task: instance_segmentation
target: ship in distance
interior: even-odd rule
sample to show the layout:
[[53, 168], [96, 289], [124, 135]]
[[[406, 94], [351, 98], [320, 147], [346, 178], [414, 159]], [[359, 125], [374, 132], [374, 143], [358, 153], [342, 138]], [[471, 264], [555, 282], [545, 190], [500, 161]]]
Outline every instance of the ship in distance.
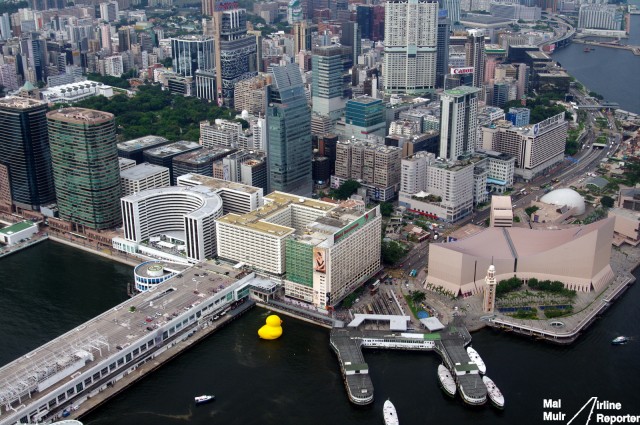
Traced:
[[195, 399], [195, 404], [198, 405], [204, 404], [209, 402], [215, 400], [215, 396], [211, 395], [203, 395], [199, 396], [196, 396]]
[[614, 338], [611, 343], [614, 345], [621, 345], [626, 344], [629, 340], [629, 338], [625, 336], [619, 336], [615, 338]]

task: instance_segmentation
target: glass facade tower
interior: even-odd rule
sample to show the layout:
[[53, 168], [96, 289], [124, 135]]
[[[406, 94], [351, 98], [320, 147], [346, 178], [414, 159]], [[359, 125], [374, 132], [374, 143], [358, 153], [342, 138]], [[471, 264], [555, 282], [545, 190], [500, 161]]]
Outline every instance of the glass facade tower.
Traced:
[[13, 204], [20, 208], [40, 211], [40, 206], [49, 204], [55, 201], [56, 197], [51, 166], [51, 155], [49, 151], [49, 137], [47, 131], [47, 104], [36, 100], [18, 97], [7, 97], [0, 100], [0, 162], [8, 168]]
[[121, 189], [116, 139], [115, 119], [112, 114], [88, 109], [71, 107], [53, 111], [47, 114], [53, 170], [60, 218], [87, 228], [98, 230], [113, 228], [121, 223], [120, 201]]
[[15, 97], [0, 98], [0, 163], [8, 167], [12, 201], [17, 207], [40, 211], [40, 206], [46, 205], [55, 201], [55, 191], [52, 172], [46, 116], [47, 110], [46, 103], [31, 99]]
[[307, 196], [312, 193], [312, 162], [311, 115], [307, 100], [299, 67], [295, 64], [288, 64], [283, 66], [274, 66], [270, 69], [273, 76], [273, 83], [269, 91], [269, 101], [267, 111], [267, 115], [269, 184], [269, 191], [280, 191]]

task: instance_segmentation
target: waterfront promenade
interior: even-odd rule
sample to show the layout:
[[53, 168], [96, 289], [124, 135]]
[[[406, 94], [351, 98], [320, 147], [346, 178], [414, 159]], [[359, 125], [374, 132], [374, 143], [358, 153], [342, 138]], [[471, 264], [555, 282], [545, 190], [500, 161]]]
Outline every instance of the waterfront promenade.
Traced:
[[442, 323], [447, 323], [454, 317], [459, 317], [467, 328], [473, 332], [488, 326], [508, 332], [512, 332], [556, 343], [565, 344], [572, 343], [606, 310], [624, 293], [629, 286], [635, 282], [635, 278], [631, 273], [640, 263], [640, 250], [627, 246], [612, 249], [611, 265], [616, 278], [599, 294], [593, 293], [578, 293], [575, 305], [575, 313], [568, 316], [552, 319], [540, 319], [536, 320], [518, 319], [497, 312], [489, 315], [482, 311], [482, 296], [478, 295], [455, 299], [426, 290], [427, 298], [425, 302], [443, 313], [441, 319]]

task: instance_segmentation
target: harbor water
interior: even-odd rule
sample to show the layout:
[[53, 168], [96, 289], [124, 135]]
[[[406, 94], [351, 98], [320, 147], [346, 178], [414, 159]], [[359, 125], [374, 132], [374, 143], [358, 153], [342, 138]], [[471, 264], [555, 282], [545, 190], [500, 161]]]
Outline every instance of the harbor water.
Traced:
[[[621, 108], [628, 111], [640, 114], [640, 97], [638, 93], [640, 89], [640, 56], [635, 56], [631, 51], [597, 46], [592, 52], [585, 53], [583, 44], [574, 43], [566, 47], [557, 50], [552, 54], [552, 59], [558, 62], [573, 76], [592, 91], [596, 92], [604, 96], [605, 100], [619, 103]], [[629, 38], [620, 40], [622, 44], [640, 46], [640, 15], [632, 15]], [[634, 0], [629, 2], [640, 6], [640, 0]], [[606, 41], [614, 40], [610, 38], [601, 40]]]
[[[387, 397], [394, 402], [402, 424], [543, 424], [543, 399], [561, 400], [561, 411], [566, 414], [565, 423], [592, 397], [623, 404], [618, 414], [640, 414], [637, 359], [640, 354], [640, 284], [636, 284], [572, 346], [564, 347], [486, 330], [473, 334], [473, 344], [487, 364], [487, 373], [505, 393], [507, 407], [501, 412], [488, 405], [480, 408], [465, 408], [459, 397], [449, 400], [438, 386], [436, 374], [439, 358], [435, 353], [364, 351], [375, 389], [375, 402], [370, 406], [356, 407], [348, 401], [335, 356], [329, 346], [329, 330], [283, 316], [284, 336], [274, 341], [259, 340], [257, 332], [269, 312], [257, 308], [163, 367], [82, 420], [87, 424], [149, 425], [166, 424], [319, 424], [382, 424], [382, 406]], [[121, 301], [126, 295], [126, 283], [132, 277], [130, 268], [51, 241], [39, 245], [0, 261], [0, 306], [1, 328], [0, 362], [5, 363]], [[217, 398], [213, 403], [194, 407], [193, 396], [212, 393]], [[609, 341], [617, 335], [628, 335], [635, 339], [625, 346], [612, 346]]]

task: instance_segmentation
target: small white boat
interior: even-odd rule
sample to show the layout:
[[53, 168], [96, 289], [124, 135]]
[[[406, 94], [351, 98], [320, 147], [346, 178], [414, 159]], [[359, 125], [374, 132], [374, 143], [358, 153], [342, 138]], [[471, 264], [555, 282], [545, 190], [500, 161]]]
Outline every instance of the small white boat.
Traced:
[[384, 420], [385, 425], [399, 425], [399, 421], [395, 407], [390, 400], [386, 400], [383, 406], [383, 410]]
[[621, 345], [626, 344], [629, 340], [629, 338], [625, 336], [618, 336], [612, 340], [612, 344], [615, 345]]
[[483, 382], [487, 388], [489, 398], [493, 405], [501, 409], [504, 408], [504, 404], [505, 402], [504, 397], [500, 390], [490, 378], [486, 376], [482, 377]]
[[204, 404], [205, 403], [215, 400], [215, 396], [211, 395], [200, 395], [202, 396], [197, 396], [195, 397], [195, 401], [196, 405]]
[[443, 364], [438, 366], [438, 378], [441, 385], [444, 391], [449, 395], [453, 397], [456, 393], [457, 389], [455, 381], [450, 372]]
[[467, 347], [467, 352], [471, 361], [477, 365], [478, 369], [481, 374], [485, 374], [486, 372], [486, 366], [484, 362], [476, 350], [471, 347]]

